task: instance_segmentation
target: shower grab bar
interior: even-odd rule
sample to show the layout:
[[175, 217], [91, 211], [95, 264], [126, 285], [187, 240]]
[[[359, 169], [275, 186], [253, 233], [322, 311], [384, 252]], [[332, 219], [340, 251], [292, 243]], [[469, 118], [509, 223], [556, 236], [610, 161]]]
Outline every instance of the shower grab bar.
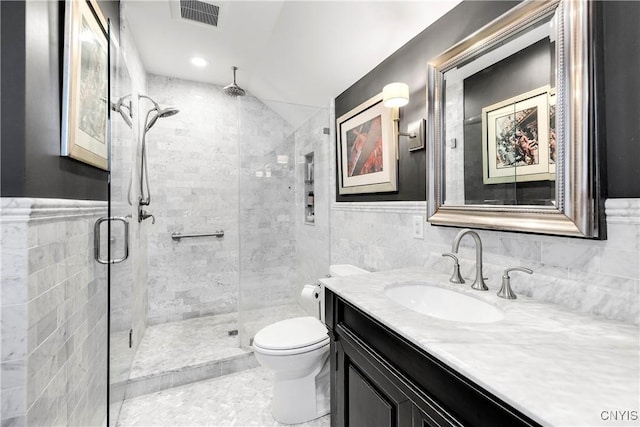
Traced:
[[220, 238], [224, 236], [224, 231], [222, 230], [216, 230], [215, 232], [207, 233], [199, 233], [187, 234], [173, 233], [171, 236], [172, 240], [179, 241], [184, 238], [190, 238], [201, 237], [214, 236]]

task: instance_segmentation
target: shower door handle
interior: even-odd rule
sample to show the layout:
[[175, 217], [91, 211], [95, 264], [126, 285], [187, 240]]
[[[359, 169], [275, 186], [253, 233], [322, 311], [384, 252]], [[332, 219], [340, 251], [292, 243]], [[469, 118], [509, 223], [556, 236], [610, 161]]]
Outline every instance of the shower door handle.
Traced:
[[[116, 264], [125, 261], [129, 255], [129, 223], [125, 217], [102, 217], [97, 220], [94, 227], [94, 256], [97, 262], [101, 264]], [[124, 252], [122, 257], [117, 259], [103, 259], [101, 256], [101, 224], [107, 221], [119, 221], [123, 223], [124, 227]]]

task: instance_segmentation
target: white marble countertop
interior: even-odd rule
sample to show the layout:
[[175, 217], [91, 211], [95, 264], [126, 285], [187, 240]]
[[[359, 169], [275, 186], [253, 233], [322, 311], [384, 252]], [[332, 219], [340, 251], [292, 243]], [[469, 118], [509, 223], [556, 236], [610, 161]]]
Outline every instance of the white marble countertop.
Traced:
[[[490, 290], [486, 292], [471, 290], [470, 283], [455, 285], [448, 282], [448, 275], [429, 271], [425, 268], [415, 268], [320, 280], [325, 286], [372, 317], [378, 320], [465, 376], [541, 424], [563, 426], [640, 425], [640, 354], [638, 326], [576, 314], [556, 305], [537, 301], [520, 294], [516, 300], [505, 300], [496, 296], [497, 287], [488, 282]], [[414, 312], [387, 298], [383, 292], [385, 287], [399, 283], [426, 281], [467, 294], [493, 304], [504, 311], [505, 319], [494, 323], [468, 323], [447, 321]]]

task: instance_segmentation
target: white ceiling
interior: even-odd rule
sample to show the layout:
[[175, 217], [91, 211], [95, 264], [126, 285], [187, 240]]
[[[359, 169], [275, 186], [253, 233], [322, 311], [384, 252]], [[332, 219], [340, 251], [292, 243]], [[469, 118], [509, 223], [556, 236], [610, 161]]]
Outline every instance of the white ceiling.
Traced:
[[[327, 107], [330, 101], [366, 74], [386, 58], [461, 1], [459, 0], [382, 1], [286, 1], [204, 1], [221, 6], [218, 28], [187, 21], [175, 16], [179, 0], [122, 0], [123, 9], [145, 68], [150, 73], [209, 83], [224, 86], [232, 82], [231, 65], [238, 65], [237, 84], [264, 102], [296, 128], [318, 107]], [[192, 56], [203, 57], [209, 65], [199, 69], [189, 63]]]

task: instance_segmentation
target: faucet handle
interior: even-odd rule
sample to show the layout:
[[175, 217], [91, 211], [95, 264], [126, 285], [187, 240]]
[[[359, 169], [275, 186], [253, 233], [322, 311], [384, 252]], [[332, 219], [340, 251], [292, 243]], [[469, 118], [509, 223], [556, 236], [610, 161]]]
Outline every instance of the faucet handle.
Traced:
[[460, 268], [459, 264], [458, 259], [454, 254], [450, 253], [443, 253], [442, 256], [445, 257], [449, 257], [453, 259], [454, 261], [454, 268], [451, 276], [449, 280], [452, 283], [456, 283], [461, 284], [465, 283], [465, 282], [460, 273]]
[[152, 224], [155, 224], [155, 216], [151, 214], [149, 214], [146, 210], [142, 209], [141, 209], [139, 213], [139, 222], [141, 222], [149, 218], [153, 219], [152, 220]]
[[502, 285], [500, 289], [497, 294], [499, 297], [507, 299], [516, 299], [517, 297], [513, 292], [510, 285], [510, 280], [509, 271], [519, 271], [524, 272], [529, 274], [533, 274], [533, 271], [531, 269], [524, 267], [511, 267], [513, 268], [508, 268], [504, 270], [502, 278]]

